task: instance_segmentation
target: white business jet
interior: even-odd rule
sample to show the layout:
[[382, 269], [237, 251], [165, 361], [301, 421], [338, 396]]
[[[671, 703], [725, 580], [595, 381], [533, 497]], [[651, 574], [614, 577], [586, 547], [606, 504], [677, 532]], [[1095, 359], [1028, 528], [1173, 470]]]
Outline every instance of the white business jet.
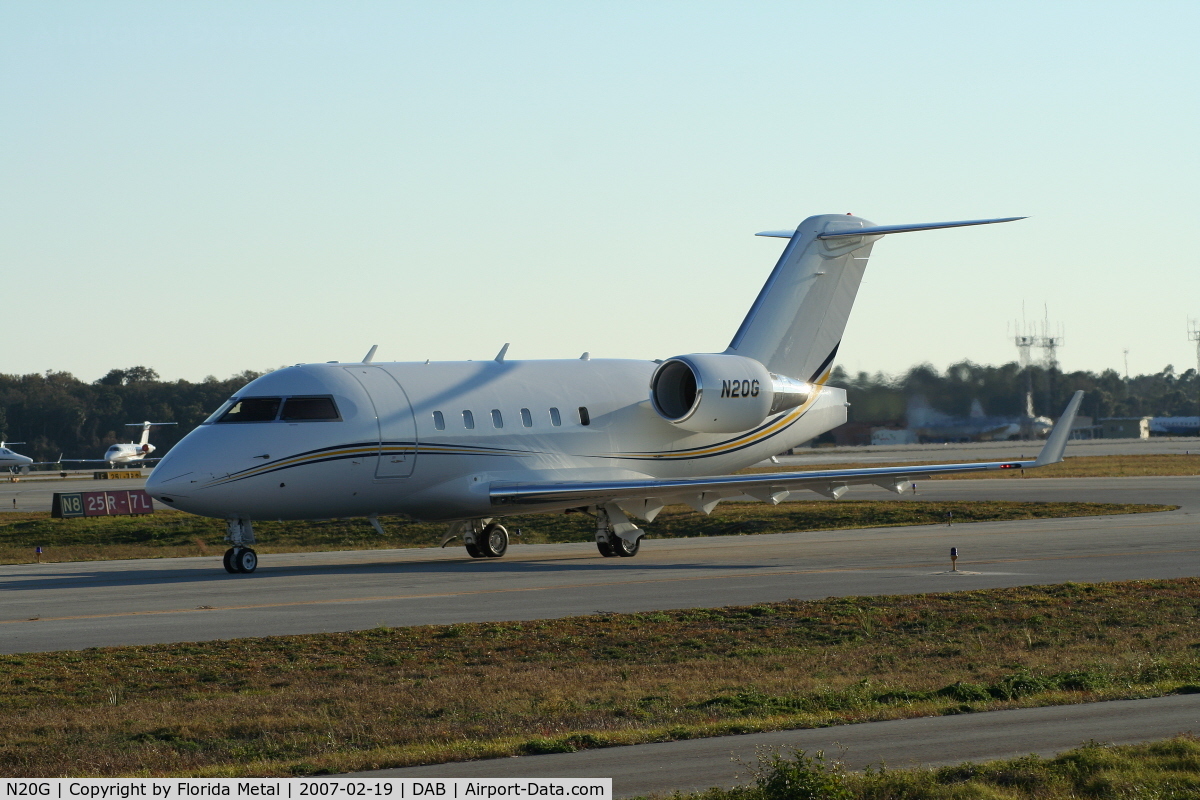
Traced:
[[507, 345], [493, 361], [372, 364], [375, 347], [361, 363], [301, 364], [254, 379], [172, 449], [155, 468], [145, 487], [153, 497], [178, 509], [227, 520], [226, 570], [250, 573], [257, 568], [252, 520], [366, 516], [378, 531], [380, 513], [450, 523], [443, 543], [460, 536], [472, 557], [502, 557], [509, 535], [496, 518], [516, 514], [582, 511], [596, 516], [596, 545], [603, 556], [634, 556], [645, 533], [632, 519], [652, 521], [664, 506], [680, 502], [707, 514], [723, 499], [748, 496], [775, 504], [801, 488], [838, 499], [854, 484], [873, 484], [904, 494], [913, 480], [939, 474], [1034, 468], [1061, 460], [1081, 393], [1076, 393], [1036, 461], [730, 475], [846, 422], [846, 392], [825, 385], [873, 244], [886, 234], [1012, 221], [1019, 218], [886, 226], [848, 215], [821, 215], [804, 220], [795, 230], [759, 234], [789, 239], [782, 255], [726, 351], [653, 360], [589, 359], [529, 361], [505, 360]]
[[106, 463], [109, 468], [116, 468], [120, 466], [129, 466], [155, 462], [159, 460], [149, 457], [156, 450], [155, 446], [149, 443], [149, 437], [151, 429], [162, 426], [179, 424], [175, 422], [153, 422], [145, 421], [140, 423], [127, 423], [125, 427], [141, 427], [142, 431], [140, 441], [135, 442], [113, 444], [106, 451], [102, 459], [59, 459], [63, 463]]
[[22, 442], [11, 442], [0, 441], [0, 468], [9, 469], [12, 473], [27, 472], [29, 468], [34, 462], [32, 458], [17, 453], [9, 448], [9, 445], [25, 444]]

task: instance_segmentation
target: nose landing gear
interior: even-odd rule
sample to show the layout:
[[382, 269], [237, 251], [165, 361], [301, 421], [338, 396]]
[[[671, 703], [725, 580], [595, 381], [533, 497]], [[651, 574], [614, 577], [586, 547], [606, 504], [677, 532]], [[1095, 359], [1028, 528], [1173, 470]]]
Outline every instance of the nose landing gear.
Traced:
[[226, 571], [232, 574], [243, 573], [251, 573], [256, 570], [258, 561], [256, 552], [252, 548], [235, 547], [227, 550], [223, 558], [223, 565]]
[[232, 545], [223, 556], [223, 566], [226, 571], [232, 574], [247, 574], [252, 573], [257, 569], [258, 561], [256, 552], [249, 545], [255, 544], [255, 539], [251, 520], [247, 518], [236, 518], [232, 517], [227, 519], [227, 529], [226, 538]]

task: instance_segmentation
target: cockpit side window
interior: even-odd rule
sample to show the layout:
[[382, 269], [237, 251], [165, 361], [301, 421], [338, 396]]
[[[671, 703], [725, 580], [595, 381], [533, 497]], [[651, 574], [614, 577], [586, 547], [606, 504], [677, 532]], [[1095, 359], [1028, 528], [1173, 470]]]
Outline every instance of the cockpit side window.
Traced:
[[280, 419], [286, 421], [339, 420], [340, 416], [332, 397], [324, 396], [316, 397], [289, 397], [285, 399]]
[[282, 400], [279, 396], [270, 398], [235, 398], [231, 407], [215, 422], [220, 423], [249, 422], [260, 422], [273, 421], [277, 416]]

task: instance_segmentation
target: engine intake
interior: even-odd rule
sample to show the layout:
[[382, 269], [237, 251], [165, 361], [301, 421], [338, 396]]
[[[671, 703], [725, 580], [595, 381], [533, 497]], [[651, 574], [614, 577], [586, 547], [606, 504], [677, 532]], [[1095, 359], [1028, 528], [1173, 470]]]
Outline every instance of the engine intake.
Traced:
[[770, 416], [804, 404], [813, 388], [804, 382], [771, 373], [758, 361], [740, 356], [720, 354], [692, 354], [668, 359], [661, 364], [650, 380], [650, 399], [659, 416], [683, 429], [698, 432], [727, 433], [748, 430], [760, 424]]

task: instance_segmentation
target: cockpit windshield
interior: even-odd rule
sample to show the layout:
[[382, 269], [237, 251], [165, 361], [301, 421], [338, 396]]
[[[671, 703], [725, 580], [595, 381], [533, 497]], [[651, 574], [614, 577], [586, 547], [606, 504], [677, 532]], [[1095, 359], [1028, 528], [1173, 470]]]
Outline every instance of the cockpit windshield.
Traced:
[[228, 401], [204, 423], [211, 424], [286, 421], [290, 422], [305, 421], [337, 421], [341, 418], [333, 398], [329, 396], [296, 396], [292, 397], [235, 397]]
[[280, 415], [280, 419], [286, 421], [315, 420], [336, 420], [340, 418], [338, 411], [332, 397], [290, 397], [285, 400], [283, 409]]
[[220, 423], [249, 422], [260, 422], [273, 421], [277, 416], [282, 400], [279, 396], [271, 398], [238, 398], [233, 404], [216, 422]]

